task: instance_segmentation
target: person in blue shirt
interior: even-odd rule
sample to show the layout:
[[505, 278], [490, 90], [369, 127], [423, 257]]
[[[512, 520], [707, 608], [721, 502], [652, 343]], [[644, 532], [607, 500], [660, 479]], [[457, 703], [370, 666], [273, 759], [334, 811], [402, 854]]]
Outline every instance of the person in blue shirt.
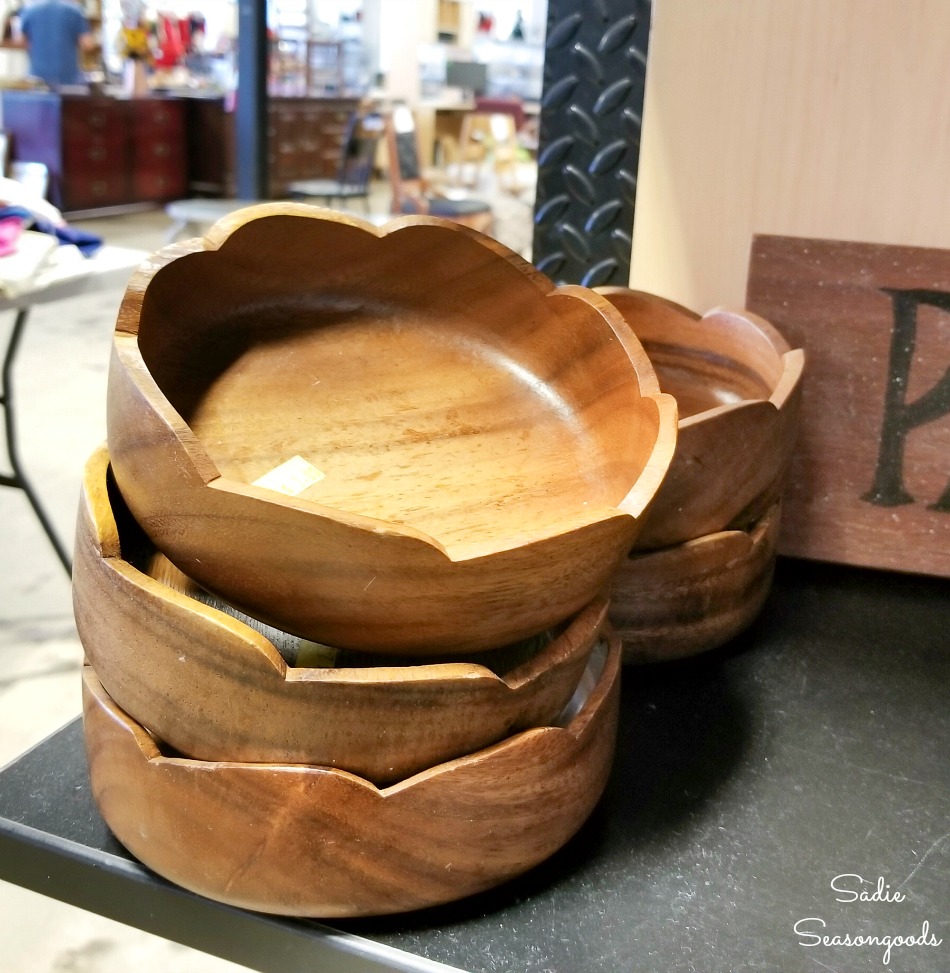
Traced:
[[21, 19], [21, 30], [30, 60], [30, 74], [43, 80], [50, 88], [83, 83], [84, 78], [79, 66], [79, 52], [92, 49], [94, 44], [88, 21], [79, 7], [69, 0], [42, 0], [36, 4], [25, 9]]

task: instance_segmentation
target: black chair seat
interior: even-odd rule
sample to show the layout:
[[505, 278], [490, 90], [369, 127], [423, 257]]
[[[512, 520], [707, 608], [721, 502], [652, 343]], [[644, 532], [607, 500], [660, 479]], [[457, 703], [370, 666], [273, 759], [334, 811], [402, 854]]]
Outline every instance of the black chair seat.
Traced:
[[[489, 212], [491, 207], [481, 200], [465, 198], [461, 199], [454, 199], [435, 197], [427, 199], [428, 211], [429, 215], [445, 217], [461, 216]], [[402, 212], [407, 213], [418, 212], [418, 208], [414, 208], [411, 200], [406, 200], [403, 205]]]
[[377, 145], [384, 132], [385, 124], [382, 116], [375, 112], [362, 115], [354, 114], [350, 119], [336, 178], [327, 178], [296, 180], [288, 186], [290, 196], [323, 198], [329, 201], [337, 199], [363, 199], [367, 209], [370, 183], [374, 167]]
[[411, 110], [405, 104], [395, 106], [385, 120], [390, 180], [392, 187], [392, 213], [425, 213], [459, 223], [484, 233], [491, 233], [493, 221], [491, 206], [485, 201], [454, 194], [432, 195], [420, 166], [415, 121]]

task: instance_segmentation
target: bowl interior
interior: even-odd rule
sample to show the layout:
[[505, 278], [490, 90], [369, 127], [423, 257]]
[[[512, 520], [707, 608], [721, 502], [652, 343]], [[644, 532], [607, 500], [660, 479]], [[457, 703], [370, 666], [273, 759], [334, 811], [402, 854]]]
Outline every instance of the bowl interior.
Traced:
[[451, 652], [427, 654], [423, 660], [417, 655], [384, 654], [356, 649], [334, 647], [293, 635], [246, 614], [216, 595], [207, 591], [183, 574], [162, 553], [154, 552], [131, 562], [138, 570], [173, 589], [234, 618], [263, 635], [275, 647], [290, 668], [332, 668], [341, 670], [366, 669], [391, 670], [397, 668], [428, 666], [437, 667], [464, 664], [481, 666], [502, 679], [534, 658], [564, 632], [570, 622], [564, 622], [536, 635], [490, 650], [468, 652], [462, 655]]
[[144, 295], [139, 324], [139, 350], [152, 377], [226, 479], [252, 484], [293, 460], [301, 476], [282, 491], [331, 508], [421, 530], [455, 552], [493, 537], [523, 536], [538, 524], [556, 522], [566, 511], [618, 506], [641, 474], [655, 437], [653, 410], [644, 409], [637, 377], [627, 355], [595, 308], [573, 296], [546, 297], [533, 276], [469, 235], [441, 227], [413, 225], [379, 237], [346, 223], [276, 215], [247, 222], [216, 250], [179, 257], [157, 272]]
[[713, 311], [702, 317], [682, 306], [648, 293], [620, 287], [605, 287], [599, 289], [620, 311], [641, 342], [655, 369], [661, 390], [675, 396], [681, 421], [717, 407], [770, 398], [784, 371], [782, 354], [789, 349], [782, 338], [765, 322], [752, 315], [725, 310]]
[[735, 358], [696, 349], [687, 346], [644, 339], [643, 345], [655, 368], [661, 390], [672, 395], [677, 401], [680, 421], [719, 406], [754, 400], [767, 400], [773, 391], [764, 377]]

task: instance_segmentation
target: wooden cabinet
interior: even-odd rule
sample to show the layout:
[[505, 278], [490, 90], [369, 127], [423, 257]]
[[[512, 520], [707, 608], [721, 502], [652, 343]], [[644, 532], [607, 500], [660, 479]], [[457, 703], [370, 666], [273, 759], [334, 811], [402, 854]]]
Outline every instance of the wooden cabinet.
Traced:
[[358, 106], [357, 99], [273, 98], [270, 102], [268, 123], [270, 180], [271, 194], [277, 196], [286, 194], [288, 185], [295, 180], [333, 177], [337, 175], [349, 119]]
[[[354, 98], [311, 98], [271, 97], [268, 102], [268, 144], [269, 198], [280, 198], [287, 195], [289, 184], [295, 180], [336, 177], [349, 119], [360, 103]], [[223, 100], [194, 99], [189, 101], [187, 114], [189, 155], [188, 188], [193, 193], [212, 195], [235, 195], [235, 156], [233, 115], [225, 110]]]
[[[437, 38], [439, 42], [457, 45], [459, 41], [462, 14], [459, 0], [438, 0], [437, 9]], [[466, 14], [472, 14], [469, 9]]]
[[179, 101], [142, 99], [127, 102], [131, 110], [130, 127], [132, 194], [137, 201], [164, 201], [186, 195], [186, 155], [184, 105]]
[[[44, 140], [48, 157], [44, 160], [50, 169], [50, 200], [64, 211], [116, 206], [129, 202], [128, 176], [130, 151], [125, 121], [125, 103], [107, 99], [80, 100], [52, 95], [49, 123], [39, 137]], [[23, 140], [25, 133], [21, 124], [12, 122], [5, 97], [4, 118], [6, 127], [12, 130], [14, 157], [36, 160], [36, 152], [30, 153]]]
[[44, 162], [50, 171], [49, 200], [66, 213], [165, 201], [185, 195], [186, 188], [186, 156], [184, 103], [176, 99], [149, 98], [125, 99], [10, 90], [2, 93], [3, 125], [12, 135], [13, 159]]

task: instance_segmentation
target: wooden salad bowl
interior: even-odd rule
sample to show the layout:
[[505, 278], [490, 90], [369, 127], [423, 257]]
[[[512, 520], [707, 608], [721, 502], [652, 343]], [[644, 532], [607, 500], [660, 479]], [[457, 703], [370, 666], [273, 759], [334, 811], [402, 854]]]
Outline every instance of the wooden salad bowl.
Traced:
[[299, 663], [300, 643], [236, 618], [227, 605], [207, 596], [159, 554], [131, 518], [109, 475], [107, 452], [100, 448], [87, 463], [78, 520], [73, 580], [76, 623], [86, 656], [115, 703], [181, 754], [205, 760], [320, 764], [344, 769], [383, 786], [439, 763], [486, 747], [517, 731], [550, 724], [571, 698], [605, 623], [607, 600], [603, 594], [547, 638], [441, 663], [397, 665], [394, 657], [332, 652], [320, 667]]
[[674, 454], [676, 432], [675, 401], [659, 390], [653, 367], [619, 312], [595, 292], [575, 286], [557, 287], [512, 251], [470, 229], [430, 217], [403, 217], [381, 227], [304, 204], [261, 204], [225, 217], [203, 237], [162, 249], [132, 277], [118, 316], [108, 396], [108, 442], [116, 481], [134, 516], [161, 551], [187, 576], [239, 608], [287, 632], [341, 647], [416, 654], [489, 649], [542, 632], [592, 602], [630, 546]]
[[679, 421], [676, 455], [636, 542], [637, 549], [661, 548], [730, 528], [745, 529], [759, 520], [780, 495], [796, 438], [805, 352], [790, 348], [784, 338], [766, 320], [746, 311], [715, 310], [701, 317], [681, 306], [649, 294], [618, 287], [604, 287], [597, 290], [617, 307], [642, 343], [656, 369], [661, 389], [677, 398]]
[[658, 662], [686, 657], [720, 647], [748, 627], [759, 614], [768, 596], [774, 571], [780, 525], [780, 502], [776, 502], [759, 521], [747, 529], [716, 532], [656, 551], [633, 551], [616, 573], [611, 592], [610, 621], [623, 643], [624, 663]]
[[125, 848], [158, 874], [199, 894], [240, 907], [286, 915], [324, 917], [375, 915], [413, 910], [458, 899], [498, 884], [545, 860], [575, 833], [600, 798], [610, 770], [616, 737], [620, 659], [619, 642], [613, 637], [593, 652], [578, 700], [556, 724], [524, 731], [486, 749], [434, 767], [382, 789], [353, 774], [330, 768], [272, 763], [207, 762], [177, 756], [113, 703], [90, 667], [84, 670], [84, 727], [93, 793], [106, 823]]

